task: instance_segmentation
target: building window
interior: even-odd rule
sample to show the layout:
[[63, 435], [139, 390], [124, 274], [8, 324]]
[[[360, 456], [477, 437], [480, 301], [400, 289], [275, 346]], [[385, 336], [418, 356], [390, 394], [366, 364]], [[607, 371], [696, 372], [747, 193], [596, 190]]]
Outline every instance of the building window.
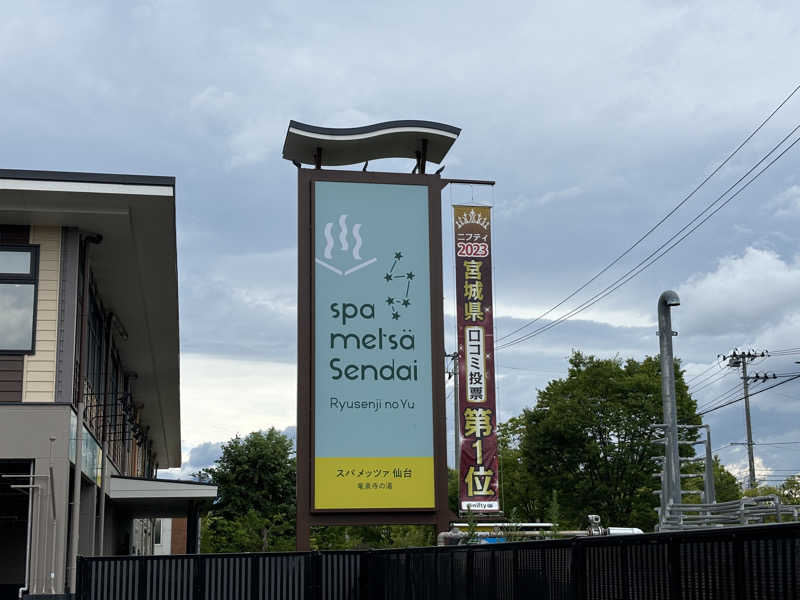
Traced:
[[38, 246], [22, 245], [0, 245], [0, 354], [33, 354], [34, 344], [38, 266]]
[[160, 518], [156, 518], [154, 521], [153, 536], [155, 546], [156, 545], [161, 545], [162, 526], [162, 522]]

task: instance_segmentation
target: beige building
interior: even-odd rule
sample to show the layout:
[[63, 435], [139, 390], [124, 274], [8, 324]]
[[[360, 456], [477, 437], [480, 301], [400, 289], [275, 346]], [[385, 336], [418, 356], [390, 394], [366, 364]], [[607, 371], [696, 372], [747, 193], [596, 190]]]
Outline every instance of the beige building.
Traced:
[[76, 555], [152, 553], [155, 518], [188, 515], [188, 550], [196, 549], [198, 509], [217, 493], [211, 485], [156, 479], [157, 469], [180, 466], [179, 336], [174, 177], [162, 177], [0, 170], [0, 541], [0, 599], [25, 595], [62, 594], [73, 591]]

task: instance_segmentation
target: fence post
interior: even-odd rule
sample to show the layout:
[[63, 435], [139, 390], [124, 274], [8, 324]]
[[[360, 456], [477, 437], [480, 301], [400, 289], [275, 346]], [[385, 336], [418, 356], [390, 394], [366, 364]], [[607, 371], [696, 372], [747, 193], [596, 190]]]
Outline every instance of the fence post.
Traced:
[[410, 554], [406, 551], [404, 554], [404, 565], [405, 569], [404, 578], [404, 597], [412, 597], [413, 589], [411, 585], [411, 561]]
[[520, 600], [519, 581], [519, 547], [515, 545], [512, 551], [512, 600]]
[[204, 596], [205, 563], [205, 558], [200, 555], [195, 555], [193, 558], [194, 563], [193, 576], [193, 600], [201, 600]]
[[736, 600], [746, 600], [747, 594], [745, 576], [745, 569], [746, 569], [744, 553], [744, 540], [741, 535], [733, 534], [733, 550], [734, 566], [735, 596]]
[[76, 564], [77, 575], [76, 578], [76, 590], [74, 590], [76, 600], [80, 600], [85, 597], [85, 580], [84, 582], [86, 565], [82, 556], [78, 556]]
[[449, 563], [450, 581], [448, 598], [452, 598], [454, 595], [456, 577], [455, 570], [455, 551], [448, 551], [449, 559]]
[[78, 574], [80, 578], [79, 581], [79, 593], [77, 597], [80, 599], [87, 599], [93, 597], [92, 575], [100, 572], [99, 563], [95, 562], [93, 563], [83, 558], [79, 558], [79, 569]]
[[489, 551], [490, 563], [490, 590], [497, 590], [498, 588], [497, 584], [496, 561], [496, 556], [494, 548]]
[[147, 592], [147, 560], [140, 556], [138, 562], [138, 587], [137, 594], [138, 600], [149, 600]]
[[474, 561], [473, 548], [469, 546], [467, 547], [466, 564], [466, 577], [467, 599], [470, 600], [474, 600]]
[[432, 585], [433, 590], [433, 597], [439, 597], [439, 555], [438, 547], [434, 547], [432, 552], [433, 558], [433, 565], [434, 569]]
[[305, 585], [305, 592], [304, 597], [308, 600], [319, 600], [322, 598], [321, 579], [321, 568], [322, 556], [319, 551], [313, 551], [306, 554]]
[[367, 550], [367, 551], [359, 553], [359, 600], [368, 600], [371, 598], [370, 591], [370, 574], [373, 564], [372, 550]]
[[680, 544], [680, 539], [674, 535], [670, 535], [668, 542], [668, 561], [669, 595], [671, 600], [681, 600], [682, 596], [681, 583], [681, 567]]
[[584, 544], [578, 538], [573, 541], [571, 545], [570, 576], [573, 598], [576, 600], [583, 600], [587, 597], [586, 580], [586, 560]]
[[633, 600], [630, 594], [629, 577], [629, 572], [628, 555], [629, 551], [632, 546], [628, 545], [621, 541], [618, 544], [620, 551], [620, 561], [621, 587], [622, 595], [625, 600]]
[[251, 588], [250, 590], [251, 600], [258, 600], [261, 584], [260, 579], [259, 566], [258, 562], [260, 557], [257, 553], [250, 556], [250, 578]]

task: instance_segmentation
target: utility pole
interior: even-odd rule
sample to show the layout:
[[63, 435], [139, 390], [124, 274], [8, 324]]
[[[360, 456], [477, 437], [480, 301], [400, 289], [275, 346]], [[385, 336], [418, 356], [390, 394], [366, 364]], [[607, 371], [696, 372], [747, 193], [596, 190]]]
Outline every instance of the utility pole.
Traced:
[[713, 466], [713, 456], [710, 433], [710, 426], [706, 424], [701, 426], [706, 429], [704, 444], [705, 448], [704, 473], [704, 484], [703, 503], [708, 504], [712, 504], [716, 503], [716, 496]]
[[[460, 474], [460, 452], [461, 448], [460, 439], [460, 426], [459, 403], [459, 354], [457, 350], [451, 355], [453, 360], [453, 369], [450, 374], [454, 380], [454, 443], [454, 463], [456, 472]], [[460, 511], [460, 501], [459, 503], [459, 513]]]
[[754, 461], [753, 445], [749, 393], [749, 385], [747, 377], [747, 359], [742, 359], [741, 361], [744, 400], [746, 424], [746, 435], [749, 470], [749, 489], [756, 489], [756, 481]]
[[752, 362], [755, 358], [767, 356], [766, 352], [757, 353], [752, 351], [744, 352], [738, 352], [735, 348], [732, 354], [721, 357], [728, 360], [728, 366], [732, 368], [737, 368], [741, 367], [742, 372], [743, 392], [745, 410], [746, 428], [746, 440], [748, 455], [749, 472], [748, 485], [749, 489], [755, 489], [757, 485], [754, 462], [753, 443], [751, 420], [748, 377], [747, 372], [747, 365], [748, 361]]
[[672, 337], [677, 334], [673, 332], [671, 321], [671, 307], [680, 305], [680, 299], [674, 291], [669, 290], [662, 293], [658, 302], [658, 313], [660, 360], [662, 389], [663, 422], [665, 449], [664, 472], [664, 483], [662, 487], [662, 520], [672, 504], [680, 504], [682, 500], [677, 415]]

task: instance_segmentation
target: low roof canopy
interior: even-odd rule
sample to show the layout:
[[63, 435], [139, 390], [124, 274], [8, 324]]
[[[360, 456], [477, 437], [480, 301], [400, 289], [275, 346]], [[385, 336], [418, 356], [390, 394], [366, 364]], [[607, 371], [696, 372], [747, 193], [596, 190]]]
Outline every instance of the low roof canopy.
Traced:
[[175, 206], [175, 179], [171, 177], [11, 170], [0, 170], [0, 222], [10, 224], [73, 226], [84, 232], [103, 235], [101, 246], [90, 246], [90, 260], [105, 307], [119, 316], [129, 336], [118, 348], [125, 366], [137, 373], [136, 399], [143, 404], [141, 415], [143, 425], [150, 425], [150, 434], [160, 467], [177, 467], [181, 464], [180, 441], [178, 293]]
[[109, 497], [117, 510], [121, 510], [133, 518], [177, 517], [186, 516], [194, 502], [213, 500], [217, 495], [217, 486], [194, 481], [124, 477], [110, 477]]

